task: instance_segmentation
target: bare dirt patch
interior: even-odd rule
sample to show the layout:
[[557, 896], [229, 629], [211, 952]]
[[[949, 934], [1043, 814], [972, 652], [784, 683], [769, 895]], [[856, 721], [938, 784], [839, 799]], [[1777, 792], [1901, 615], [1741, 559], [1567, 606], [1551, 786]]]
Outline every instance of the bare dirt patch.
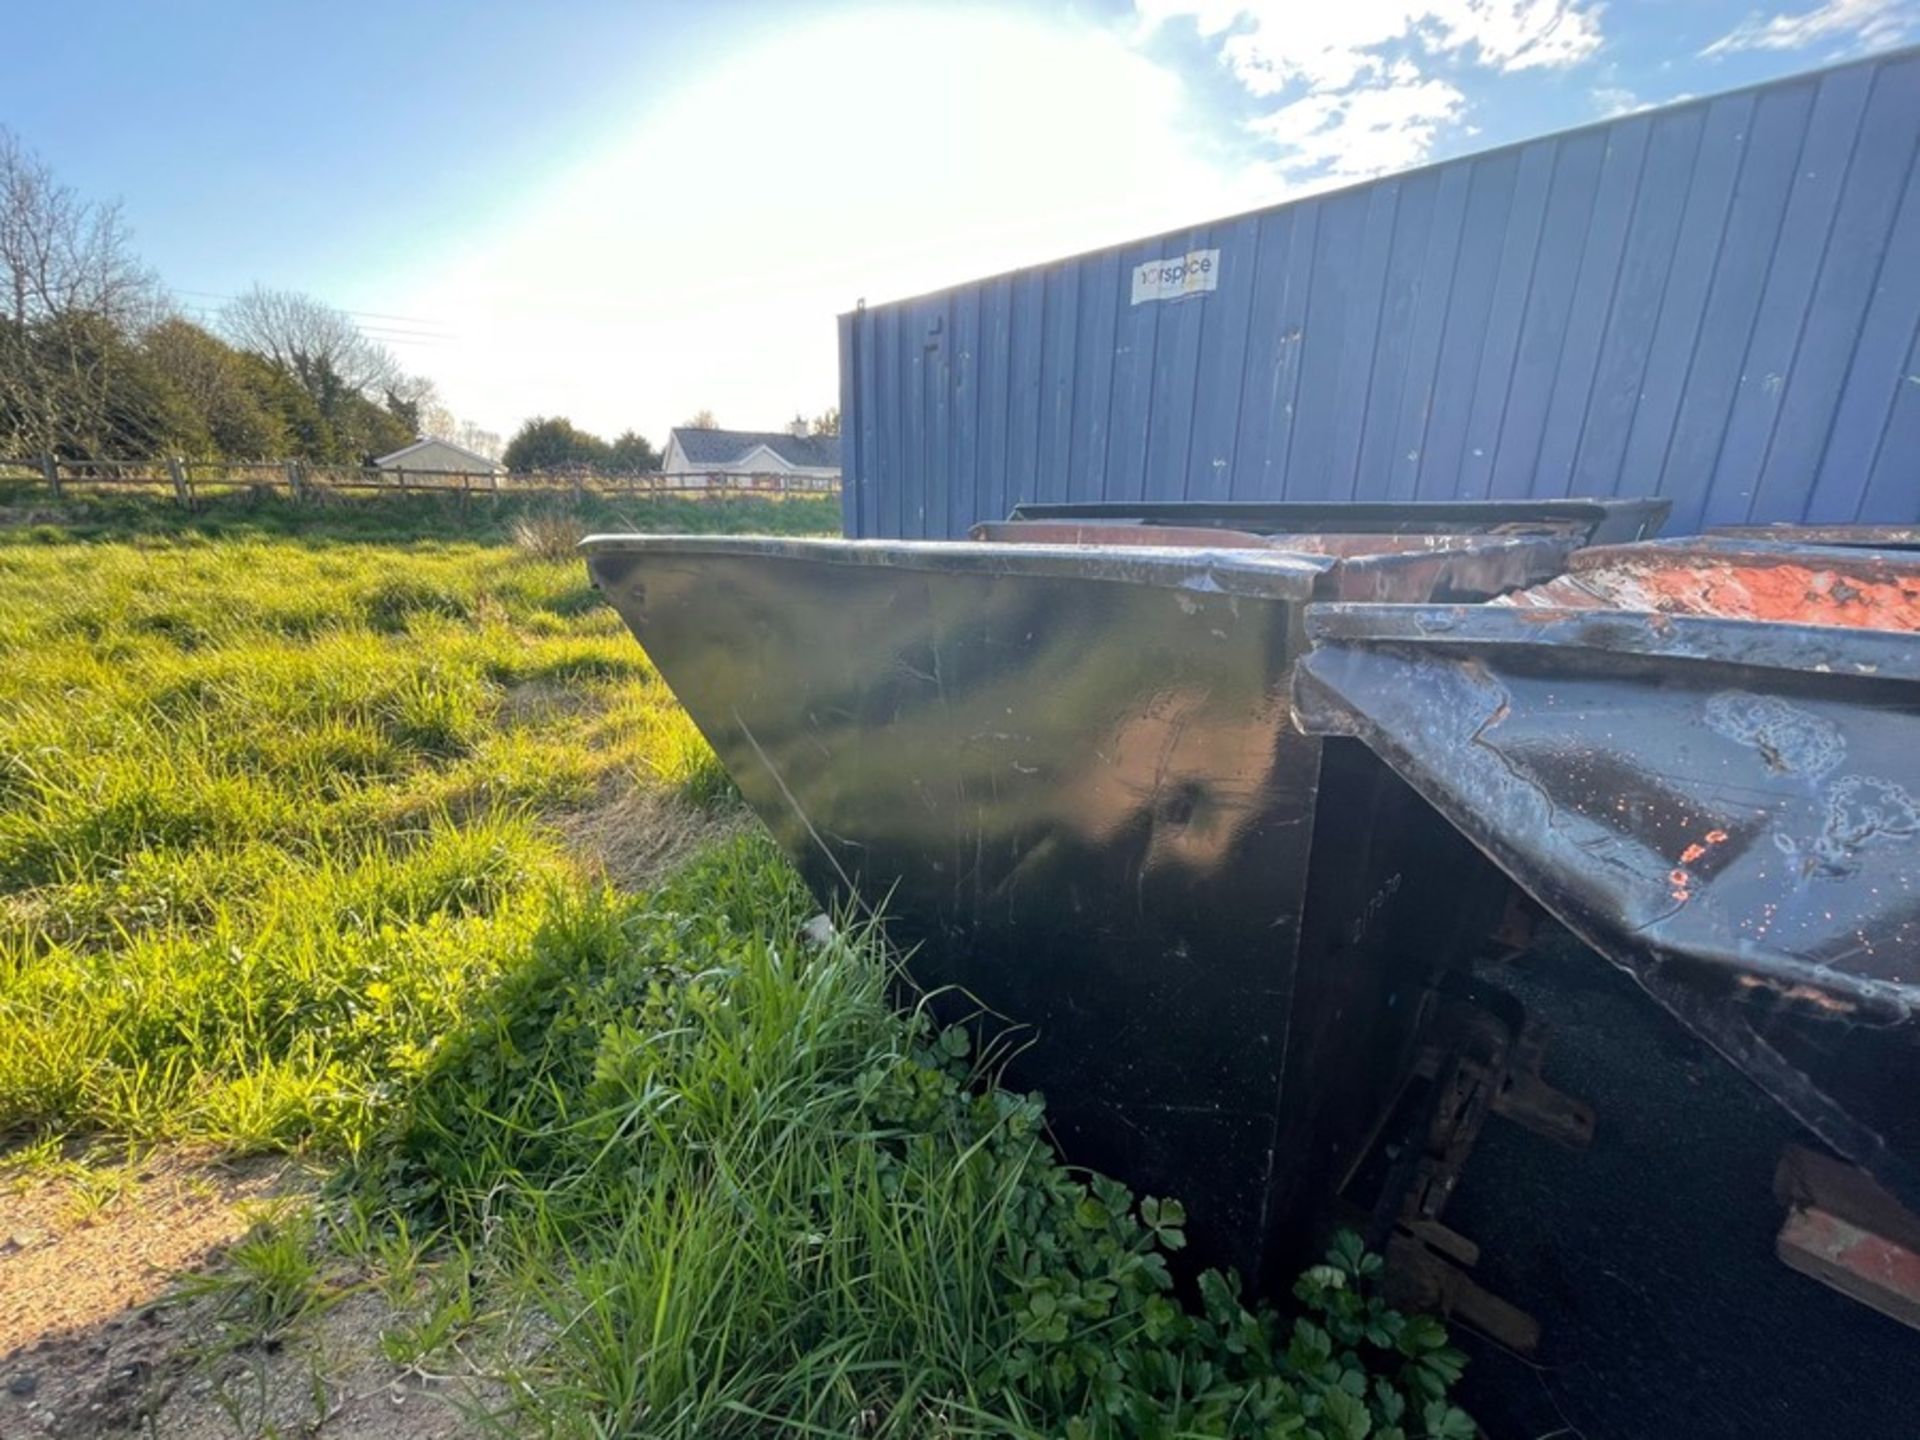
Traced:
[[186, 1152], [150, 1155], [123, 1165], [32, 1173], [0, 1184], [0, 1353], [11, 1363], [19, 1348], [43, 1337], [93, 1327], [164, 1296], [175, 1273], [198, 1267], [248, 1229], [245, 1203], [298, 1192], [306, 1181], [285, 1159], [225, 1162]]
[[132, 1158], [122, 1164], [64, 1166], [14, 1175], [0, 1189], [0, 1411], [0, 1437], [89, 1433], [83, 1427], [138, 1413], [154, 1378], [170, 1370], [175, 1336], [162, 1321], [162, 1303], [179, 1273], [206, 1265], [248, 1228], [247, 1203], [298, 1192], [307, 1182], [286, 1160], [217, 1163], [205, 1155], [177, 1151]]
[[499, 1403], [500, 1388], [468, 1374], [432, 1374], [388, 1362], [380, 1342], [397, 1313], [373, 1287], [349, 1287], [277, 1339], [259, 1340], [225, 1321], [217, 1294], [193, 1296], [179, 1283], [186, 1274], [218, 1274], [225, 1250], [247, 1233], [261, 1204], [298, 1202], [313, 1189], [313, 1176], [283, 1159], [232, 1162], [176, 1151], [112, 1169], [38, 1171], [15, 1177], [0, 1190], [0, 1440], [138, 1435], [179, 1440], [305, 1435], [340, 1440], [437, 1440], [473, 1431], [472, 1416]]
[[190, 1305], [164, 1317], [159, 1328], [172, 1333], [165, 1371], [154, 1372], [138, 1407], [121, 1406], [118, 1415], [85, 1414], [71, 1417], [78, 1427], [47, 1432], [99, 1438], [126, 1432], [130, 1417], [137, 1433], [173, 1440], [234, 1440], [238, 1437], [322, 1436], [322, 1440], [444, 1440], [480, 1429], [480, 1415], [498, 1406], [500, 1387], [468, 1374], [430, 1374], [389, 1364], [381, 1350], [381, 1336], [396, 1317], [380, 1294], [365, 1290], [350, 1294], [305, 1320], [282, 1341], [224, 1349], [208, 1305]]

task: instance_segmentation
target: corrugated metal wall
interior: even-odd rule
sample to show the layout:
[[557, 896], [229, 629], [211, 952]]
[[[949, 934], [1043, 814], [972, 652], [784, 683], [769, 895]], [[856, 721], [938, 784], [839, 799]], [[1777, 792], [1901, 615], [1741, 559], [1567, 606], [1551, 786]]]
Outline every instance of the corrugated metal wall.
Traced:
[[[1640, 115], [840, 317], [846, 533], [871, 536], [953, 536], [1022, 500], [1438, 498], [1665, 493], [1676, 502], [1668, 533], [1745, 520], [1920, 521], [1920, 49]], [[1219, 250], [1216, 291], [1133, 304], [1135, 266], [1208, 248]]]

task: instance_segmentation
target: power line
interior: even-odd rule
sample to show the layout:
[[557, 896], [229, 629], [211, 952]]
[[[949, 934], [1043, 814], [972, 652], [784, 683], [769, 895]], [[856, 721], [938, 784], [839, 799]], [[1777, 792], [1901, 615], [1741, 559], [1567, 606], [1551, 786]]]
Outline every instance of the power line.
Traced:
[[[426, 332], [405, 330], [398, 327], [356, 324], [356, 329], [369, 338], [385, 343], [448, 347], [452, 347], [463, 343], [461, 336], [453, 332]], [[221, 318], [221, 311], [208, 305], [182, 303], [179, 308], [204, 320], [217, 321]]]
[[[423, 317], [406, 316], [383, 312], [370, 312], [331, 306], [352, 317], [374, 320], [397, 322], [405, 325], [426, 327], [433, 330], [447, 330], [443, 322]], [[176, 287], [173, 294], [194, 296], [226, 303], [234, 302], [242, 297], [216, 292], [207, 292]]]

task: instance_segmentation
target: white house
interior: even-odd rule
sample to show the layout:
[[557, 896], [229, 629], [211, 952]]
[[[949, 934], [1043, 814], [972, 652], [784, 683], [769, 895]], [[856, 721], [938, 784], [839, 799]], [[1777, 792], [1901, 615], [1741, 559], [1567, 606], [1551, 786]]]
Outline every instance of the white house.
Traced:
[[661, 467], [664, 475], [688, 477], [680, 482], [669, 480], [668, 484], [696, 485], [712, 475], [791, 475], [836, 482], [840, 476], [840, 437], [810, 435], [798, 424], [786, 432], [753, 432], [685, 427], [672, 429]]
[[465, 474], [505, 474], [505, 468], [501, 463], [447, 441], [433, 438], [424, 438], [373, 461], [375, 468], [388, 471], [461, 473]]

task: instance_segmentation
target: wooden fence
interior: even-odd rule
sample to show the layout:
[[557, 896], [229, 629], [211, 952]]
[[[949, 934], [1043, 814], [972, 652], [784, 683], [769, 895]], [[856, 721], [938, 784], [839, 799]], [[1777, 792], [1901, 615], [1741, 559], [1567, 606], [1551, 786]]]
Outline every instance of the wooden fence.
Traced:
[[326, 466], [300, 460], [241, 462], [188, 460], [183, 458], [108, 460], [66, 460], [45, 456], [22, 459], [0, 459], [0, 475], [16, 471], [20, 478], [39, 479], [56, 499], [75, 489], [124, 487], [168, 490], [180, 504], [190, 507], [205, 490], [285, 491], [298, 501], [337, 492], [437, 493], [461, 498], [540, 494], [583, 500], [588, 495], [627, 498], [668, 497], [707, 499], [743, 496], [838, 495], [839, 477], [718, 471], [693, 474], [606, 475], [587, 471], [519, 474]]

